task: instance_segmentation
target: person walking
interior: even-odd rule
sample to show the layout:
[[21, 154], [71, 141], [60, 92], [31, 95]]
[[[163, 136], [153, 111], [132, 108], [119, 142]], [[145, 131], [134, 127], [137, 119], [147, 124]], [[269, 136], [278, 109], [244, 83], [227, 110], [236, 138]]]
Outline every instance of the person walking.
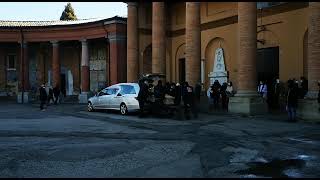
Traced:
[[288, 113], [288, 121], [291, 122], [296, 122], [296, 110], [298, 103], [298, 90], [294, 84], [294, 81], [290, 80], [288, 82], [287, 102], [286, 105], [286, 109]]
[[258, 87], [258, 92], [263, 99], [265, 103], [267, 99], [267, 86], [265, 82], [261, 81], [260, 82], [260, 83]]
[[40, 110], [44, 111], [45, 110], [44, 108], [45, 103], [46, 105], [47, 99], [47, 94], [46, 89], [44, 84], [43, 83], [39, 89], [40, 97]]
[[47, 103], [48, 107], [51, 103], [51, 102], [55, 102], [54, 101], [53, 95], [54, 96], [52, 87], [50, 86], [49, 85], [48, 91], [49, 93], [48, 94]]
[[191, 111], [195, 119], [196, 118], [198, 117], [197, 109], [196, 111], [195, 104], [195, 95], [193, 87], [188, 84], [188, 82], [185, 82], [184, 102], [185, 108], [185, 115], [186, 119], [190, 119], [190, 113]]
[[60, 99], [59, 98], [60, 94], [60, 90], [58, 85], [53, 88], [53, 92], [55, 100], [54, 99], [54, 104], [57, 105], [57, 103]]

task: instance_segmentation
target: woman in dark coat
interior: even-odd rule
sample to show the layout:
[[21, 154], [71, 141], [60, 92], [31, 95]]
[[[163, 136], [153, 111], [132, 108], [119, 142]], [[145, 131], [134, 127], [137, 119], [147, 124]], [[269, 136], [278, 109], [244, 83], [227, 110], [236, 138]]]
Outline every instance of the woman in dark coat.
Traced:
[[45, 87], [45, 86], [43, 83], [39, 89], [40, 95], [40, 110], [44, 110], [44, 104], [46, 104], [47, 98], [47, 93]]

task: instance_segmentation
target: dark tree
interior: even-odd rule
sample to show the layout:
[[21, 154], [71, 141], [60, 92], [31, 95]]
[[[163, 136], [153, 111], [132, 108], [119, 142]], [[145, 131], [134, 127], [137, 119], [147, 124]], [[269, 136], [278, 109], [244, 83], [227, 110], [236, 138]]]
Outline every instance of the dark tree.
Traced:
[[74, 12], [74, 10], [71, 5], [71, 3], [67, 3], [67, 5], [65, 7], [64, 11], [63, 11], [61, 16], [60, 19], [61, 20], [77, 20], [77, 18]]

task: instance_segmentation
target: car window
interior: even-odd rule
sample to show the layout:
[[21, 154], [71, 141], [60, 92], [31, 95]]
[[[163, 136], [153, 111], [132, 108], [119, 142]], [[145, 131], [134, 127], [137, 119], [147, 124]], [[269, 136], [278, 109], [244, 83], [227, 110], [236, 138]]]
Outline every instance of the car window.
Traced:
[[108, 90], [104, 89], [99, 92], [99, 96], [107, 95], [107, 91]]
[[115, 95], [117, 93], [118, 89], [119, 88], [110, 88], [108, 89], [107, 90], [107, 95]]
[[121, 85], [121, 89], [120, 93], [121, 95], [130, 94], [136, 94], [136, 92], [133, 86], [129, 85]]

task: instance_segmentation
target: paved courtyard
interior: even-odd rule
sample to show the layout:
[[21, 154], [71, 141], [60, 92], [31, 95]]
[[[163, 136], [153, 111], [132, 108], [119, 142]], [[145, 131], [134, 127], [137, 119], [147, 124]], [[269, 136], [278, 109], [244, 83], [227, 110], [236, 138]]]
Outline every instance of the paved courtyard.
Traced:
[[65, 104], [57, 106], [51, 106], [44, 112], [39, 111], [38, 105], [25, 105], [0, 102], [0, 177], [320, 177], [320, 125], [301, 122], [295, 123], [287, 123], [283, 117], [266, 116], [244, 117], [229, 114], [219, 115], [200, 114], [199, 119], [186, 120], [164, 119], [148, 117], [141, 119], [134, 115], [122, 116], [114, 112], [86, 112], [86, 105]]

